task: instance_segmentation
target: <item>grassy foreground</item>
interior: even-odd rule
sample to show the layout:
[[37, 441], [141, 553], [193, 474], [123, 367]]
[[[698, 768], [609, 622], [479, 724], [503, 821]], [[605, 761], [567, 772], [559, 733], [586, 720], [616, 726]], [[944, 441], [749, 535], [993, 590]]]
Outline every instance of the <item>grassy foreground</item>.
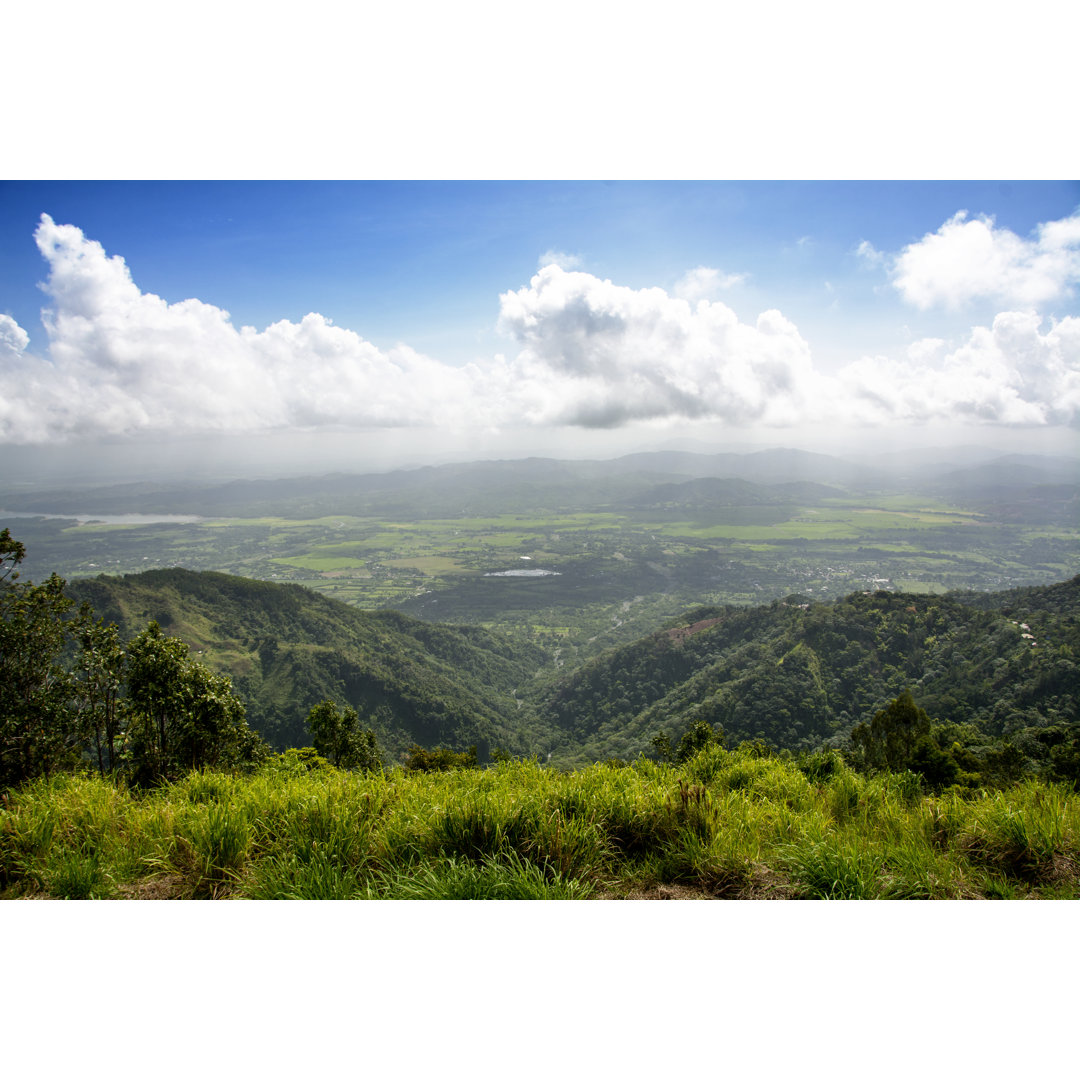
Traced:
[[525, 761], [439, 773], [354, 774], [327, 767], [310, 771], [297, 755], [280, 755], [252, 775], [199, 772], [149, 794], [137, 794], [93, 777], [62, 775], [9, 791], [0, 804], [0, 898], [501, 899], [647, 898], [652, 897], [903, 899], [1080, 897], [1080, 807], [1075, 791], [1031, 780], [1004, 791], [924, 796], [912, 773], [864, 778], [831, 758], [805, 765], [712, 746], [685, 764], [595, 765], [565, 774]]

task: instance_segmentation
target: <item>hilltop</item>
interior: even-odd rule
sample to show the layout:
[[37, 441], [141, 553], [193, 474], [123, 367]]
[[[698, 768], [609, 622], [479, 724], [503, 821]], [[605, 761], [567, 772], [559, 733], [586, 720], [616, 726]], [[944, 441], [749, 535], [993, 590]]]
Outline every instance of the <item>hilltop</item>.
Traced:
[[536, 752], [537, 723], [523, 724], [516, 689], [529, 681], [546, 658], [541, 649], [473, 627], [437, 626], [392, 611], [364, 612], [300, 586], [256, 581], [219, 573], [169, 569], [119, 577], [102, 576], [70, 583], [67, 590], [76, 601], [88, 601], [100, 617], [116, 623], [125, 639], [154, 619], [167, 634], [181, 638], [209, 668], [231, 675], [234, 688], [246, 704], [249, 724], [276, 748], [311, 744], [303, 722], [311, 707], [325, 698], [346, 701], [358, 709], [365, 725], [376, 732], [381, 747], [393, 759], [410, 744], [478, 747], [483, 757], [493, 746], [518, 755]]

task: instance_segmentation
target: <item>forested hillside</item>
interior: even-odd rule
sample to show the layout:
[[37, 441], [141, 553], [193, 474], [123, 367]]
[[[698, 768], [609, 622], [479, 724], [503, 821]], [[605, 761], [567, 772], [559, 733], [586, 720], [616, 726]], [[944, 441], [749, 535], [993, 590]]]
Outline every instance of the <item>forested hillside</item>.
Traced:
[[89, 602], [99, 616], [118, 625], [124, 639], [154, 619], [166, 633], [182, 638], [208, 667], [230, 674], [237, 694], [245, 701], [249, 724], [276, 748], [311, 745], [303, 722], [310, 709], [325, 698], [347, 703], [359, 711], [363, 725], [374, 730], [385, 753], [394, 761], [408, 745], [478, 747], [482, 759], [494, 747], [516, 754], [538, 753], [537, 737], [543, 729], [514, 696], [544, 662], [544, 654], [534, 646], [518, 644], [475, 627], [435, 626], [391, 611], [364, 612], [301, 587], [260, 582], [222, 574], [174, 569], [79, 581], [67, 587], [74, 600]]
[[700, 608], [671, 626], [589, 662], [550, 693], [540, 707], [564, 733], [555, 757], [578, 762], [615, 756], [631, 758], [648, 749], [658, 731], [676, 740], [697, 720], [723, 729], [731, 743], [762, 738], [770, 747], [810, 751], [824, 744], [847, 747], [851, 730], [908, 688], [951, 743], [973, 744], [1003, 735], [1027, 758], [1047, 757], [1053, 739], [1080, 723], [1080, 577], [1063, 584], [993, 594], [960, 594], [942, 597], [884, 592], [852, 595], [831, 603], [816, 603], [798, 595], [757, 608]]

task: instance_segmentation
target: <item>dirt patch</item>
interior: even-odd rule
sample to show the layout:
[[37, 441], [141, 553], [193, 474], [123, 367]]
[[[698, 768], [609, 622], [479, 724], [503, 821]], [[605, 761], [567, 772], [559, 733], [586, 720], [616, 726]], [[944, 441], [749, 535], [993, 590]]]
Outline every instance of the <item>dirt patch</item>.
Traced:
[[636, 891], [627, 894], [623, 899], [634, 900], [710, 900], [715, 898], [707, 892], [699, 888], [680, 885], [661, 885], [651, 889]]
[[645, 888], [634, 889], [625, 893], [601, 892], [594, 898], [604, 900], [622, 899], [633, 900], [772, 900], [795, 899], [796, 892], [787, 876], [760, 865], [753, 865], [746, 874], [738, 879], [720, 880], [706, 884], [693, 885], [673, 883], [663, 883]]
[[680, 643], [689, 637], [706, 629], [720, 622], [720, 618], [702, 620], [688, 626], [678, 627], [667, 630], [666, 634], [670, 639], [676, 643]]
[[175, 900], [188, 898], [190, 890], [183, 877], [173, 874], [118, 886], [119, 898], [127, 900]]

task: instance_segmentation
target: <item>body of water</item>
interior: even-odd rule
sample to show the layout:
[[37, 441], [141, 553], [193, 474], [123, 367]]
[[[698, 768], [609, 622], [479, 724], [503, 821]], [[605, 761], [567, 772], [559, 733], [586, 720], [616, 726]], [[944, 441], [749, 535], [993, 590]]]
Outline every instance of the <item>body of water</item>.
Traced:
[[560, 576], [559, 572], [541, 569], [520, 569], [516, 570], [511, 570], [485, 573], [484, 576], [507, 577], [531, 577], [554, 576]]
[[200, 522], [208, 519], [195, 515], [143, 514], [94, 514], [72, 513], [60, 514], [40, 512], [19, 512], [0, 509], [0, 521], [8, 519], [25, 519], [40, 518], [66, 520], [74, 520], [81, 524], [93, 523], [131, 525], [144, 525], [162, 523], [183, 524]]

